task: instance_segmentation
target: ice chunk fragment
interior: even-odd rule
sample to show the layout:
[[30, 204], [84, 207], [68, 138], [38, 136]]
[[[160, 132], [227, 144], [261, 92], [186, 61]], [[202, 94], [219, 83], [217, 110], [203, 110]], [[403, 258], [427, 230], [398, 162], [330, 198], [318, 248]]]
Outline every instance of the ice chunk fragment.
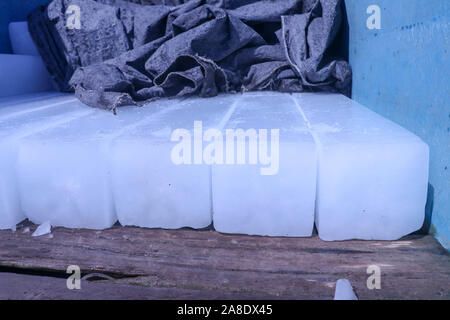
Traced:
[[[3, 114], [2, 111], [10, 108], [0, 109], [0, 229], [8, 229], [20, 222], [26, 217], [20, 207], [16, 170], [17, 158], [20, 141], [27, 136], [52, 127], [57, 126], [93, 112], [93, 110], [78, 102], [73, 97], [64, 97], [63, 102], [48, 108], [42, 108], [45, 104], [45, 100], [31, 106], [18, 104], [11, 110], [22, 113], [11, 118], [8, 113]], [[50, 197], [46, 193], [45, 197]]]
[[349, 280], [345, 279], [339, 279], [336, 284], [336, 288], [335, 293], [334, 300], [359, 300], [354, 292]]
[[[186, 100], [181, 103], [172, 105], [164, 112], [116, 139], [112, 145], [112, 181], [115, 203], [119, 220], [122, 225], [131, 225], [143, 227], [176, 229], [182, 227], [203, 228], [209, 226], [212, 221], [211, 205], [210, 166], [203, 162], [202, 155], [202, 136], [194, 133], [194, 122], [201, 125], [203, 132], [218, 125], [231, 109], [238, 96], [234, 95], [222, 95], [217, 97], [208, 99], [196, 98]], [[183, 141], [189, 144], [185, 154], [176, 152], [176, 146], [180, 146]], [[185, 139], [180, 141], [172, 138], [178, 133], [185, 134]], [[181, 158], [185, 155], [184, 162], [173, 158], [172, 154]]]
[[[299, 110], [288, 94], [272, 93], [248, 93], [239, 101], [233, 114], [224, 126], [224, 136], [232, 129], [236, 135], [238, 128], [248, 132], [251, 139], [246, 138], [244, 152], [245, 160], [240, 165], [237, 159], [239, 150], [236, 138], [234, 146], [230, 146], [226, 139], [226, 156], [230, 156], [229, 147], [236, 152], [232, 162], [227, 161], [223, 164], [214, 164], [212, 169], [213, 217], [215, 229], [221, 232], [273, 236], [310, 236], [313, 230], [316, 181], [316, 153], [313, 139]], [[263, 155], [271, 156], [271, 161], [264, 160]], [[251, 151], [252, 140], [257, 146]], [[278, 142], [276, 138], [276, 130], [279, 130]], [[264, 147], [262, 142], [267, 142], [267, 151]], [[260, 129], [268, 130], [265, 136]]]
[[316, 209], [316, 224], [320, 237], [325, 240], [363, 239], [370, 240], [394, 240], [420, 229], [424, 220], [424, 212], [427, 194], [429, 153], [428, 146], [415, 135], [399, 126], [344, 96], [335, 94], [304, 93], [293, 95], [309, 122], [318, 146], [319, 161], [318, 186]]
[[[110, 182], [111, 171], [109, 167], [110, 151], [110, 143], [112, 139], [159, 112], [165, 110], [166, 101], [159, 101], [142, 108], [132, 107], [123, 107], [117, 116], [101, 110], [96, 110], [81, 119], [75, 120], [64, 126], [60, 126], [43, 131], [22, 140], [20, 147], [18, 165], [18, 176], [22, 207], [28, 218], [36, 223], [48, 220], [55, 226], [78, 228], [103, 229], [111, 227], [117, 220], [111, 193]], [[126, 166], [121, 170], [129, 170]]]
[[40, 57], [23, 55], [0, 54], [0, 68], [1, 72], [0, 81], [0, 97], [11, 96], [30, 93], [48, 91], [53, 90], [53, 83]]
[[14, 54], [24, 55], [39, 56], [37, 48], [32, 39], [28, 29], [28, 23], [24, 21], [25, 22], [11, 22], [9, 25], [9, 33], [11, 42], [12, 50]]
[[51, 225], [49, 221], [47, 221], [38, 226], [38, 227], [31, 236], [36, 237], [44, 235], [51, 233]]

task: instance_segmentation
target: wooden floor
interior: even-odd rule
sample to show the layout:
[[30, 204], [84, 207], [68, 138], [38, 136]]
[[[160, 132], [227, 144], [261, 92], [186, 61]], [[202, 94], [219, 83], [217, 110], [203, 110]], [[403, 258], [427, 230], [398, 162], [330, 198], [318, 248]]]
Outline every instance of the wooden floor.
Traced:
[[[432, 236], [414, 235], [395, 242], [366, 241], [324, 242], [317, 237], [307, 238], [277, 238], [225, 235], [212, 231], [176, 230], [172, 231], [117, 227], [101, 231], [54, 228], [51, 236], [31, 237], [32, 227], [30, 232], [24, 233], [24, 229], [0, 231], [0, 299], [231, 299], [332, 299], [336, 280], [343, 278], [349, 279], [360, 299], [450, 299], [450, 256], [436, 241]], [[79, 265], [83, 274], [100, 273], [106, 275], [110, 280], [95, 277], [82, 281], [81, 290], [68, 290], [66, 286], [66, 270], [69, 265]], [[378, 265], [381, 269], [381, 290], [369, 290], [366, 284], [368, 276], [366, 268], [370, 265]]]

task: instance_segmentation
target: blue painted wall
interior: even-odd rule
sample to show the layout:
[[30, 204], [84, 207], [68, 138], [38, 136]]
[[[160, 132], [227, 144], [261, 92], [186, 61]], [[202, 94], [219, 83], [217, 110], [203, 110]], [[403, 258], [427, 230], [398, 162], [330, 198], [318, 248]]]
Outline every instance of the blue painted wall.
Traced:
[[[389, 118], [418, 135], [430, 146], [431, 157], [429, 195], [426, 212], [429, 228], [445, 248], [450, 249], [450, 124], [450, 0], [345, 0], [349, 29], [349, 57], [354, 73], [352, 98]], [[381, 9], [381, 30], [369, 30], [365, 25], [369, 16], [366, 12], [369, 5], [378, 5]]]
[[50, 0], [1, 0], [0, 3], [0, 53], [11, 53], [11, 50], [8, 32], [8, 26], [10, 22], [21, 21], [25, 21], [30, 11], [40, 5], [50, 2]]

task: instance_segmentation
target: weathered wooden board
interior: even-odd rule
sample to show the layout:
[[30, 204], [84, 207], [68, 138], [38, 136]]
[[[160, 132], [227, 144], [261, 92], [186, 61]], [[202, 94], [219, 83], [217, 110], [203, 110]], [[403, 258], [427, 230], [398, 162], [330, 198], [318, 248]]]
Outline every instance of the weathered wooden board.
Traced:
[[[118, 279], [99, 282], [89, 282], [90, 294], [83, 296], [95, 298], [102, 294], [117, 298], [117, 292], [123, 291], [123, 298], [183, 298], [216, 299], [245, 298], [332, 299], [335, 282], [341, 278], [349, 278], [360, 299], [450, 299], [450, 256], [432, 236], [414, 235], [395, 242], [366, 241], [325, 242], [316, 237], [308, 238], [275, 238], [234, 235], [224, 235], [211, 230], [204, 231], [184, 230], [161, 230], [115, 227], [104, 231], [57, 228], [53, 228], [53, 237], [43, 236], [36, 238], [20, 229], [16, 231], [0, 231], [0, 268], [7, 272], [44, 271], [63, 277], [68, 265], [79, 265], [84, 273], [100, 272], [109, 274]], [[0, 278], [0, 298], [6, 298], [21, 288], [20, 282], [9, 274], [3, 273]], [[368, 265], [378, 265], [381, 269], [381, 290], [368, 290], [366, 283], [368, 277], [367, 270]], [[45, 282], [34, 276], [36, 297], [53, 297], [38, 283]], [[65, 278], [55, 279], [49, 282], [61, 285], [61, 298], [66, 298]], [[23, 297], [33, 297], [33, 292], [27, 284], [28, 295]], [[13, 290], [7, 287], [16, 282]]]
[[172, 288], [160, 288], [119, 283], [82, 281], [80, 290], [68, 290], [66, 284], [66, 279], [58, 278], [16, 274], [12, 273], [0, 273], [0, 300], [12, 299], [16, 300], [33, 299], [58, 300], [62, 299], [69, 300], [121, 300], [125, 299], [142, 300], [154, 299], [175, 300], [204, 300], [217, 299], [222, 300], [235, 299], [256, 300], [279, 299], [281, 298], [263, 294], [239, 294], [223, 292], [195, 290]]

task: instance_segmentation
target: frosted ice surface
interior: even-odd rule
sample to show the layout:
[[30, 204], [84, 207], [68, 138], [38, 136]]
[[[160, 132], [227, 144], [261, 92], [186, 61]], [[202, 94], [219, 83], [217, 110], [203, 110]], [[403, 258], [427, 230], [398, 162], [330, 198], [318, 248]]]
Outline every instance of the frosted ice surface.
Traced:
[[32, 39], [28, 29], [28, 22], [13, 22], [9, 24], [9, 33], [11, 42], [12, 50], [14, 54], [26, 55], [39, 56], [37, 48]]
[[358, 299], [348, 279], [339, 279], [336, 284], [336, 286], [334, 300], [358, 300]]
[[[110, 143], [112, 139], [137, 125], [141, 122], [165, 109], [166, 101], [159, 101], [142, 108], [134, 107], [125, 107], [120, 109], [117, 116], [102, 110], [95, 110], [90, 114], [67, 124], [45, 130], [21, 140], [18, 164], [18, 176], [22, 208], [29, 219], [36, 223], [49, 220], [54, 226], [78, 228], [103, 229], [112, 226], [117, 220], [111, 193], [110, 182], [111, 173], [109, 168], [110, 150]], [[129, 170], [126, 164], [121, 170]]]
[[[234, 146], [235, 154], [235, 163], [215, 164], [212, 171], [214, 226], [220, 232], [258, 235], [281, 236], [308, 236], [312, 234], [314, 219], [314, 207], [316, 184], [316, 155], [314, 142], [300, 111], [288, 94], [270, 93], [248, 93], [239, 101], [234, 112], [225, 125], [223, 133], [230, 129], [255, 130], [259, 134], [259, 129], [267, 129], [267, 136], [264, 140], [264, 134], [258, 136], [258, 158], [256, 162], [250, 160], [250, 142], [248, 138], [245, 148], [246, 158], [243, 165], [237, 163], [237, 139]], [[276, 136], [271, 129], [279, 130], [279, 149], [271, 139]], [[265, 152], [260, 142], [267, 140], [269, 152]], [[271, 161], [262, 158], [260, 152], [271, 156]]]
[[320, 237], [325, 240], [335, 240], [358, 239], [394, 240], [420, 229], [424, 220], [424, 212], [427, 194], [429, 153], [428, 146], [415, 135], [355, 102], [341, 95], [333, 94], [304, 93], [294, 95], [310, 124], [318, 146], [319, 162], [318, 184], [315, 221]]
[[30, 93], [48, 91], [53, 89], [53, 83], [40, 57], [24, 55], [0, 54], [0, 68], [1, 72], [0, 81], [0, 97], [11, 96]]
[[[9, 229], [26, 217], [37, 224], [49, 221], [50, 225], [80, 228], [102, 229], [112, 226], [118, 219], [122, 224], [146, 227], [179, 228], [183, 227], [204, 228], [212, 223], [219, 232], [277, 236], [309, 236], [312, 232], [314, 217], [321, 238], [326, 240], [365, 239], [393, 240], [419, 229], [423, 223], [428, 179], [428, 146], [413, 134], [343, 96], [334, 94], [308, 94], [250, 93], [242, 95], [221, 95], [211, 99], [161, 100], [142, 107], [122, 107], [117, 116], [85, 106], [72, 96], [42, 93], [16, 97], [0, 98], [0, 229]], [[228, 149], [225, 132], [232, 129], [252, 135], [255, 128], [256, 140], [246, 140], [241, 164], [237, 162], [238, 142]], [[181, 141], [174, 141], [175, 133], [185, 135], [188, 148], [183, 150]], [[260, 143], [264, 141], [264, 133], [260, 129], [267, 129], [267, 151]], [[202, 128], [199, 135], [194, 132], [194, 123]], [[254, 141], [257, 153], [250, 153], [250, 147]], [[230, 149], [234, 164], [229, 163]], [[207, 141], [206, 133], [212, 134]]]
[[26, 103], [37, 102], [35, 101], [43, 100], [48, 98], [60, 96], [64, 96], [64, 95], [68, 96], [70, 94], [63, 94], [58, 92], [52, 91], [47, 92], [31, 93], [22, 95], [10, 96], [0, 97], [0, 113], [4, 107], [9, 107], [14, 108], [14, 106], [19, 105]]
[[31, 112], [36, 112], [48, 109], [52, 109], [64, 104], [78, 101], [73, 95], [56, 93], [52, 93], [42, 93], [20, 96], [8, 97], [0, 100], [0, 121], [4, 121], [8, 119], [12, 119]]
[[[112, 146], [112, 181], [114, 198], [119, 221], [123, 225], [131, 225], [143, 227], [159, 227], [173, 229], [184, 227], [201, 228], [206, 227], [212, 223], [211, 202], [210, 166], [202, 161], [202, 137], [193, 134], [194, 121], [201, 122], [203, 132], [219, 125], [230, 111], [238, 95], [222, 95], [217, 97], [208, 99], [194, 98], [175, 103], [175, 101], [162, 113], [116, 139]], [[191, 148], [187, 148], [185, 158], [180, 157], [184, 154], [175, 152], [182, 141], [172, 140], [172, 134], [177, 132], [177, 128], [183, 130], [187, 135], [185, 139], [191, 144]], [[172, 156], [173, 152], [177, 155], [175, 160]]]
[[[13, 117], [8, 114], [2, 114], [2, 110], [10, 109], [8, 107], [0, 108], [0, 229], [8, 229], [22, 220], [26, 217], [20, 206], [16, 171], [19, 143], [28, 136], [49, 128], [60, 125], [93, 112], [92, 109], [85, 106], [78, 102], [72, 97], [65, 96], [60, 102], [66, 101], [66, 103], [60, 103], [48, 108], [42, 108], [45, 104], [45, 100], [38, 103], [34, 102], [32, 106], [26, 103], [14, 105], [14, 112], [22, 112]], [[52, 198], [52, 194], [46, 194], [45, 197]]]

